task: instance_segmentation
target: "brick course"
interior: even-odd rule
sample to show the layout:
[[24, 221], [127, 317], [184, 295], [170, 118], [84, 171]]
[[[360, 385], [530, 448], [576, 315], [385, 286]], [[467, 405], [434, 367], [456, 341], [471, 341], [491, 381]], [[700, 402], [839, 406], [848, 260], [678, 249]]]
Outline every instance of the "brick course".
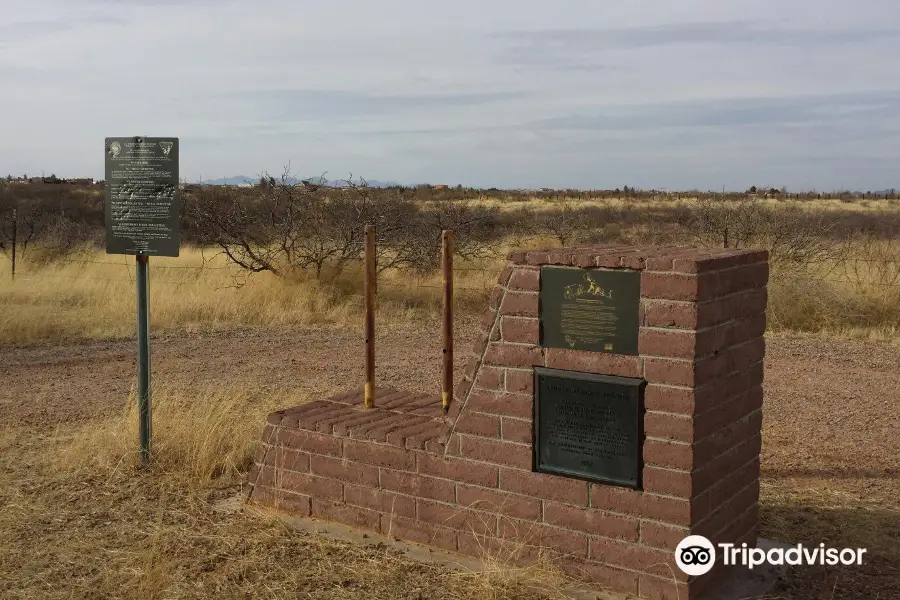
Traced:
[[[299, 515], [331, 520], [409, 540], [477, 556], [492, 552], [527, 565], [544, 553], [556, 557], [564, 571], [580, 578], [644, 597], [689, 600], [712, 585], [719, 571], [688, 581], [675, 566], [672, 549], [687, 534], [702, 534], [716, 541], [755, 543], [758, 520], [760, 434], [768, 257], [765, 252], [599, 245], [577, 249], [550, 249], [514, 252], [499, 277], [482, 324], [484, 338], [476, 343], [448, 415], [441, 413], [439, 398], [387, 388], [376, 390], [376, 409], [363, 410], [362, 389], [270, 414], [263, 432], [263, 442], [248, 475], [248, 500]], [[637, 490], [532, 472], [532, 422], [534, 366], [645, 378], [642, 487]], [[540, 266], [550, 264], [580, 268], [625, 268], [642, 271], [638, 356], [540, 347], [539, 314]]]

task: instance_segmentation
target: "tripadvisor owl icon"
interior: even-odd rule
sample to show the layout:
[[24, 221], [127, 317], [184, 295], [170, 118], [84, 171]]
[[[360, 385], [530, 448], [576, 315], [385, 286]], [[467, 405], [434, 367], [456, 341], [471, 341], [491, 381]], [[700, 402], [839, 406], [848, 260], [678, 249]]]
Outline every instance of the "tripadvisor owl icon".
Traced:
[[686, 574], [692, 576], [702, 575], [710, 571], [715, 563], [715, 547], [707, 538], [697, 535], [692, 535], [683, 539], [677, 546], [675, 550], [676, 565]]

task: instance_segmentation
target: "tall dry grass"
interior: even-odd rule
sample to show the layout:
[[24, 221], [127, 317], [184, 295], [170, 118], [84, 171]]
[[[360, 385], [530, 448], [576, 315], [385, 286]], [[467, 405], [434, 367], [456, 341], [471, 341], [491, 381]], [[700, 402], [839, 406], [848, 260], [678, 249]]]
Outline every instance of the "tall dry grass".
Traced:
[[900, 241], [873, 240], [861, 238], [850, 242], [844, 258], [811, 264], [781, 265], [771, 272], [769, 288], [769, 326], [772, 330], [820, 333], [866, 339], [900, 340]]
[[[306, 398], [268, 397], [249, 387], [217, 385], [206, 389], [187, 390], [176, 387], [155, 387], [151, 393], [153, 409], [151, 463], [153, 471], [173, 479], [186, 488], [198, 491], [239, 483], [249, 467], [266, 415], [284, 403], [302, 403]], [[72, 430], [58, 428], [52, 440], [56, 449], [53, 459], [55, 468], [71, 472], [82, 470], [114, 476], [118, 473], [133, 473], [140, 467], [137, 449], [138, 429], [137, 402], [133, 389], [128, 401], [128, 409], [118, 416]]]
[[[574, 209], [602, 207], [623, 208], [638, 206], [644, 209], [668, 208], [696, 203], [699, 197], [676, 196], [663, 193], [651, 198], [610, 197], [606, 198], [586, 198], [567, 196], [564, 192], [552, 197], [527, 196], [502, 198], [478, 197], [471, 201], [478, 205], [503, 211], [513, 211], [523, 208], [527, 208], [538, 211], [545, 210], [553, 210], [564, 204]], [[900, 199], [842, 199], [834, 197], [827, 197], [797, 201], [774, 197], [760, 197], [757, 202], [767, 207], [779, 207], [787, 205], [800, 205], [807, 209], [819, 211], [841, 211], [866, 212], [897, 211], [900, 207]]]
[[[248, 276], [221, 256], [188, 247], [176, 258], [151, 258], [150, 263], [150, 287], [151, 329], [193, 331], [239, 327], [277, 327], [329, 323], [355, 327], [362, 323], [363, 297], [362, 272], [356, 265], [324, 283], [301, 271], [282, 278], [265, 272]], [[25, 343], [38, 341], [124, 337], [134, 335], [136, 308], [133, 257], [110, 255], [97, 251], [84, 251], [61, 261], [45, 263], [21, 261], [15, 279], [11, 279], [8, 258], [0, 255], [0, 343]], [[430, 318], [440, 314], [440, 275], [417, 278], [404, 273], [386, 272], [379, 277], [378, 316], [382, 322]], [[456, 277], [458, 310], [482, 306], [497, 274], [490, 268], [477, 270], [479, 265], [462, 263]]]
[[[239, 327], [282, 327], [327, 323], [356, 328], [362, 324], [362, 272], [358, 265], [352, 265], [339, 274], [330, 274], [323, 283], [301, 270], [282, 277], [263, 272], [248, 276], [221, 256], [195, 248], [186, 248], [178, 258], [151, 259], [151, 329], [191, 332]], [[40, 262], [24, 260], [14, 281], [9, 276], [8, 259], [0, 256], [0, 343], [128, 337], [134, 335], [135, 321], [134, 258], [86, 250], [63, 261]], [[896, 341], [900, 332], [900, 242], [861, 238], [843, 242], [837, 258], [809, 264], [773, 263], [769, 287], [769, 328], [773, 331], [791, 331]], [[378, 321], [386, 324], [436, 319], [440, 312], [440, 274], [420, 278], [407, 272], [386, 271], [378, 279]], [[497, 250], [495, 260], [477, 263], [457, 262], [455, 276], [457, 313], [481, 313], [508, 251], [515, 247], [553, 247], [560, 243], [550, 236], [510, 236]], [[604, 241], [659, 242], [660, 232], [647, 222], [622, 231], [614, 228], [601, 235]]]

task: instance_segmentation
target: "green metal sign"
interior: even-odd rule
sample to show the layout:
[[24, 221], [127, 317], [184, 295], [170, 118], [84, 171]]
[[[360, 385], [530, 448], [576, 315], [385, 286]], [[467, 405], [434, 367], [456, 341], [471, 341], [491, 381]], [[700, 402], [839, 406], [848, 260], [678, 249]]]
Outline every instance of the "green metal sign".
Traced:
[[180, 244], [179, 138], [169, 137], [136, 137], [110, 137], [105, 140], [106, 249], [108, 254], [130, 254], [146, 256], [178, 256]]

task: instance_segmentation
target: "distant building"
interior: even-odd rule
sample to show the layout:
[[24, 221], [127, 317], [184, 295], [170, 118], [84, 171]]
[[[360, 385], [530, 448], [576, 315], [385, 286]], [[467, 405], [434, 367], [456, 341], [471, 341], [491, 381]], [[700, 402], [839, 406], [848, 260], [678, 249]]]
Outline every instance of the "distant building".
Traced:
[[448, 187], [448, 185], [444, 184], [437, 184], [433, 186], [433, 189], [437, 190], [441, 190], [449, 188]]

